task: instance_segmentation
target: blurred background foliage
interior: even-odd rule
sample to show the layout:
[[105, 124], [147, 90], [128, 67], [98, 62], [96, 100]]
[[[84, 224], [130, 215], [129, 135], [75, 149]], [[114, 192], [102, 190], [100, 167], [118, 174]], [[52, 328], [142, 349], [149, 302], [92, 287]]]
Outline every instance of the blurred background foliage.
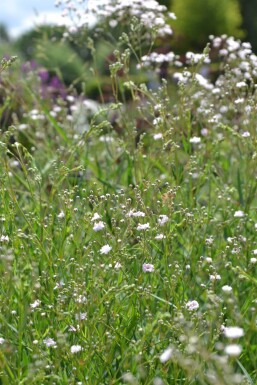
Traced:
[[[165, 51], [173, 50], [177, 53], [182, 54], [187, 51], [202, 52], [207, 42], [210, 34], [217, 35], [225, 34], [234, 36], [251, 43], [254, 51], [257, 52], [257, 0], [159, 0], [160, 4], [164, 5], [177, 16], [177, 20], [172, 22], [173, 36], [163, 40], [157, 41], [157, 49]], [[75, 84], [75, 87], [82, 83], [86, 84], [87, 96], [96, 98], [98, 85], [91, 70], [93, 59], [91, 52], [87, 47], [85, 37], [85, 43], [79, 47], [72, 41], [66, 41], [62, 39], [64, 28], [52, 26], [44, 26], [36, 27], [32, 30], [24, 33], [15, 40], [11, 39], [7, 30], [4, 25], [0, 25], [0, 57], [15, 55], [19, 57], [21, 63], [25, 61], [36, 61], [39, 67], [41, 66], [48, 70], [50, 75], [57, 75], [65, 85]], [[109, 65], [112, 61], [113, 48], [104, 43], [100, 30], [101, 26], [96, 24], [88, 37], [92, 37], [98, 54], [94, 59], [94, 67], [98, 75], [102, 76], [103, 81], [107, 88], [110, 86], [109, 78]], [[117, 34], [112, 30], [113, 37], [122, 33], [121, 26], [117, 26]], [[136, 81], [136, 72], [134, 70], [134, 76]], [[131, 65], [135, 70], [135, 65]]]
[[243, 22], [239, 4], [237, 0], [173, 0], [172, 9], [177, 16], [177, 20], [174, 26], [175, 37], [178, 48], [183, 51], [192, 50], [202, 50], [206, 44], [209, 35], [213, 35], [218, 36], [224, 34], [238, 38], [242, 38], [245, 34], [242, 28], [242, 22]]

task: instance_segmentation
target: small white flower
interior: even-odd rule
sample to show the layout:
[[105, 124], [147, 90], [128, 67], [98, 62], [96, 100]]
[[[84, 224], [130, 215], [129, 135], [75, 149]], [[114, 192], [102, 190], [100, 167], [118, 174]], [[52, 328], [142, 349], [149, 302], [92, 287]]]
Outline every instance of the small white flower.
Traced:
[[8, 235], [4, 236], [6, 235], [2, 235], [0, 239], [1, 242], [7, 242], [5, 243], [9, 242], [9, 236]]
[[191, 311], [197, 310], [199, 307], [199, 303], [195, 300], [191, 300], [193, 301], [188, 301], [186, 304], [186, 308]]
[[134, 209], [132, 210], [130, 210], [127, 214], [128, 217], [145, 217], [145, 213], [141, 211], [134, 211]]
[[197, 144], [201, 142], [201, 138], [199, 137], [193, 136], [195, 137], [190, 138], [190, 143]]
[[230, 293], [232, 291], [232, 287], [228, 285], [224, 285], [222, 288], [222, 291], [226, 293]]
[[158, 222], [160, 226], [162, 226], [166, 223], [167, 223], [169, 219], [167, 215], [159, 215]]
[[105, 245], [100, 249], [100, 253], [103, 254], [107, 254], [111, 251], [112, 247], [108, 244], [106, 245]]
[[172, 356], [173, 351], [171, 347], [169, 347], [160, 355], [160, 359], [159, 357], [161, 363], [164, 363], [168, 361]]
[[0, 338], [0, 345], [4, 344], [5, 343], [5, 339], [1, 337]]
[[75, 315], [75, 319], [78, 321], [85, 320], [87, 317], [87, 313], [79, 313]]
[[236, 357], [240, 355], [242, 351], [242, 347], [240, 345], [234, 344], [230, 344], [232, 345], [227, 345], [225, 348], [224, 352], [228, 355], [232, 357]]
[[60, 219], [63, 219], [65, 216], [64, 212], [62, 210], [58, 215], [57, 217]]
[[242, 133], [242, 137], [246, 137], [244, 138], [250, 137], [250, 133], [247, 131], [246, 131]]
[[143, 273], [144, 272], [154, 272], [154, 265], [153, 265], [149, 263], [144, 263], [142, 266]]
[[239, 88], [243, 88], [247, 86], [247, 84], [243, 81], [236, 83], [236, 87]]
[[35, 302], [31, 304], [30, 305], [31, 308], [34, 309], [40, 305], [41, 301], [39, 300], [35, 300]]
[[55, 340], [51, 338], [48, 338], [43, 340], [44, 344], [48, 347], [56, 347], [56, 343]]
[[232, 339], [236, 339], [242, 337], [244, 334], [244, 330], [241, 328], [236, 326], [234, 327], [227, 327], [224, 329], [224, 333], [225, 337]]
[[210, 280], [213, 281], [220, 280], [221, 278], [221, 276], [220, 275], [215, 273], [215, 274], [209, 276]]
[[149, 223], [145, 223], [147, 224], [138, 224], [137, 229], [138, 230], [140, 231], [143, 230], [149, 229], [150, 227]]
[[118, 270], [122, 267], [122, 266], [120, 262], [116, 262], [114, 266], [115, 269]]
[[257, 258], [253, 257], [251, 258], [250, 259], [250, 263], [252, 264], [256, 264], [257, 262]]
[[72, 354], [80, 352], [82, 349], [83, 348], [79, 345], [75, 345], [71, 346], [70, 350]]
[[98, 222], [96, 222], [93, 227], [93, 230], [97, 232], [103, 230], [105, 227], [105, 223], [102, 221]]
[[153, 135], [153, 139], [156, 140], [164, 139], [163, 138], [163, 134], [161, 133], [157, 133]]
[[162, 234], [157, 234], [155, 237], [156, 240], [161, 240], [167, 238]]
[[234, 213], [234, 217], [239, 217], [237, 218], [244, 217], [244, 215], [245, 215], [243, 211], [239, 210]]
[[99, 214], [98, 213], [94, 213], [94, 214], [91, 220], [93, 222], [100, 219], [101, 218]]

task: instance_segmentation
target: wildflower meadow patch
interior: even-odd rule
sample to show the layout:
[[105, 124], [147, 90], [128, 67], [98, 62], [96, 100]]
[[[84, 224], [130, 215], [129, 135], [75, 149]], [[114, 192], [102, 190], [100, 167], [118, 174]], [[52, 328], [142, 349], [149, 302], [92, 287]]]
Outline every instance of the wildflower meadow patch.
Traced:
[[[63, 13], [73, 21], [60, 38], [80, 47], [84, 44], [90, 49], [93, 64], [97, 53], [91, 34], [90, 16], [98, 21], [97, 36], [114, 48], [108, 65], [110, 88], [103, 87], [103, 83], [92, 63], [91, 73], [97, 82], [97, 97], [92, 101], [87, 94], [87, 84], [65, 86], [59, 79], [57, 87], [44, 83], [36, 67], [20, 72], [20, 64], [14, 58], [2, 60], [0, 74], [1, 114], [0, 151], [0, 251], [0, 384], [34, 385], [119, 385], [123, 384], [166, 385], [254, 385], [257, 381], [257, 132], [257, 58], [249, 44], [227, 36], [211, 36], [202, 54], [189, 52], [182, 57], [173, 52], [157, 52], [166, 36], [171, 37], [175, 15], [155, 1], [116, 1], [97, 2], [57, 2]], [[139, 82], [132, 71], [145, 80]]]

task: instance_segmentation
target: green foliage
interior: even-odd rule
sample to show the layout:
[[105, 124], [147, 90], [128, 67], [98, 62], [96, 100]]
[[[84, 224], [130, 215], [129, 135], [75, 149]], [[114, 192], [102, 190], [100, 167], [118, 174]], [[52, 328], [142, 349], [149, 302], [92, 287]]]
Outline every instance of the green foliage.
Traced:
[[[214, 38], [209, 49], [190, 58], [186, 68], [176, 61], [175, 70], [171, 61], [167, 73], [176, 71], [177, 84], [168, 76], [153, 91], [147, 83], [152, 74], [140, 56], [140, 30], [132, 30], [110, 56], [109, 74], [104, 78], [97, 76], [109, 70], [105, 66], [105, 55], [109, 55], [109, 49], [88, 40], [93, 60], [90, 83], [80, 84], [84, 91], [93, 82], [92, 88], [99, 88], [99, 103], [68, 89], [66, 97], [42, 98], [40, 79], [37, 72], [27, 68], [22, 74], [11, 65], [14, 59], [2, 60], [0, 118], [5, 121], [6, 105], [12, 107], [11, 121], [0, 134], [0, 385], [176, 385], [222, 385], [257, 384], [256, 288], [257, 258], [256, 240], [257, 222], [257, 182], [256, 175], [257, 141], [256, 121], [257, 117], [256, 69], [257, 57], [249, 52], [249, 47], [232, 38]], [[44, 64], [53, 70], [69, 62], [71, 47], [64, 44], [41, 39], [34, 51]], [[218, 72], [215, 82], [201, 76], [200, 71], [204, 61], [209, 71], [208, 54], [221, 50], [222, 60], [215, 58]], [[155, 53], [151, 65], [162, 66], [164, 54]], [[111, 100], [106, 102], [103, 88], [107, 83]], [[140, 65], [131, 67], [130, 58], [134, 53]], [[79, 63], [75, 73], [76, 78], [82, 76]], [[131, 26], [138, 28], [135, 18]], [[142, 37], [145, 48], [146, 34]]]
[[229, 36], [242, 37], [242, 30], [240, 29], [242, 22], [238, 1], [236, 0], [174, 0], [172, 8], [177, 17], [177, 21], [174, 25], [174, 30], [180, 37], [178, 44], [179, 48], [183, 50], [198, 49], [202, 49], [208, 39], [209, 35], [217, 35], [228, 34]]
[[56, 73], [63, 82], [67, 85], [69, 85], [76, 81], [85, 75], [85, 69], [84, 64], [82, 60], [78, 55], [68, 44], [64, 43], [45, 41], [40, 41], [35, 49], [35, 55], [36, 61], [52, 73]]

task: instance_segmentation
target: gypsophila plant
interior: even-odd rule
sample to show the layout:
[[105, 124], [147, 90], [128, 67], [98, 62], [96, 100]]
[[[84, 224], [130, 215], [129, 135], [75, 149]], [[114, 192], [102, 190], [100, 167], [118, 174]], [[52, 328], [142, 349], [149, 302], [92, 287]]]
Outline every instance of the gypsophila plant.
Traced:
[[[227, 36], [213, 37], [203, 53], [187, 52], [183, 58], [171, 52], [158, 52], [165, 32], [170, 36], [171, 31], [166, 21], [166, 8], [155, 1], [136, 1], [131, 2], [115, 1], [90, 3], [65, 1], [64, 15], [71, 14], [76, 27], [67, 28], [66, 36], [79, 44], [86, 42], [81, 38], [88, 35], [92, 58], [92, 75], [97, 76], [97, 46], [91, 36], [88, 21], [93, 13], [105, 38], [111, 35], [114, 27], [125, 27], [108, 63], [108, 91], [101, 76], [97, 77], [98, 93], [97, 100], [88, 99], [86, 83], [80, 95], [72, 85], [66, 89], [60, 82], [55, 88], [42, 80], [45, 74], [27, 66], [25, 73], [5, 71], [0, 83], [1, 106], [0, 115], [5, 124], [0, 134], [0, 288], [0, 382], [4, 385], [119, 385], [123, 384], [252, 385], [257, 382], [257, 303], [256, 292], [257, 252], [256, 105], [256, 57], [249, 45]], [[135, 79], [135, 75], [145, 75], [145, 83]], [[6, 120], [6, 99], [10, 113]]]

